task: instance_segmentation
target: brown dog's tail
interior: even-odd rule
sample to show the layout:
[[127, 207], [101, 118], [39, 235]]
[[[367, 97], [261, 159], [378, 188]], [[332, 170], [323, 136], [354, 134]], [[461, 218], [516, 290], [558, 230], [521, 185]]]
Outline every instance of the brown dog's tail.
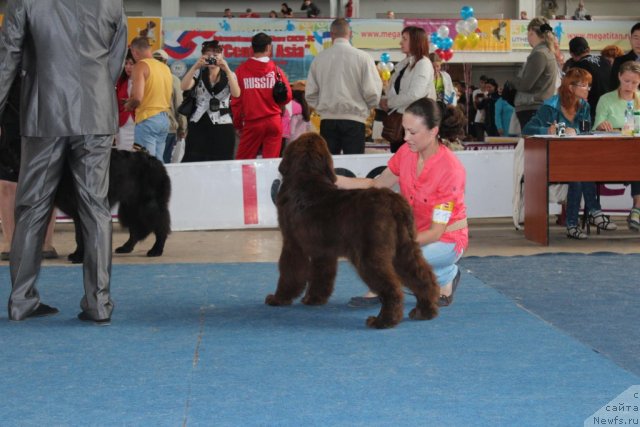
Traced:
[[435, 276], [431, 267], [426, 260], [416, 239], [416, 231], [413, 216], [409, 206], [403, 200], [405, 207], [396, 211], [397, 225], [397, 248], [394, 260], [394, 266], [405, 286], [413, 292], [417, 300], [416, 308], [427, 318], [436, 317], [438, 309], [439, 287]]

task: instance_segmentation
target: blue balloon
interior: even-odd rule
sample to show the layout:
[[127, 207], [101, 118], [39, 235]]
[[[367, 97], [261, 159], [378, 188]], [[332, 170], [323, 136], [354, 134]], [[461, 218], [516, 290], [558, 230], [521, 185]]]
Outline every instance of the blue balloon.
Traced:
[[450, 49], [453, 45], [453, 39], [449, 37], [442, 39], [441, 44], [439, 47], [444, 50], [446, 50]]
[[389, 54], [385, 52], [386, 53], [382, 53], [380, 57], [380, 60], [382, 63], [386, 63], [390, 61], [390, 56]]
[[441, 39], [437, 32], [433, 32], [430, 37], [430, 39], [431, 43], [437, 46], [440, 42]]
[[464, 21], [465, 20], [474, 16], [474, 9], [470, 6], [463, 6], [461, 9], [461, 17]]

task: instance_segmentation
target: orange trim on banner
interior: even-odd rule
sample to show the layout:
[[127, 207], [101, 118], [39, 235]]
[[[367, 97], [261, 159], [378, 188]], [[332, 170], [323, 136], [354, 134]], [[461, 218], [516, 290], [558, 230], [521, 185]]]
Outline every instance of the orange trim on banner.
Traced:
[[244, 224], [258, 224], [258, 211], [257, 188], [257, 180], [255, 166], [253, 165], [242, 165], [243, 198], [244, 218]]

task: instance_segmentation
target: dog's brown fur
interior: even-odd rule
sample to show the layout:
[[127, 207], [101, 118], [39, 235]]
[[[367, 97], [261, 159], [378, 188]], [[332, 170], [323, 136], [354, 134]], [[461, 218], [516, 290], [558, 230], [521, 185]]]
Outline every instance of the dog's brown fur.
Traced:
[[279, 167], [283, 180], [276, 201], [283, 245], [279, 261], [280, 276], [275, 294], [268, 295], [264, 303], [275, 306], [289, 305], [307, 289], [301, 303], [309, 305], [325, 304], [333, 292], [338, 257], [343, 256], [350, 260], [366, 285], [380, 296], [382, 303], [380, 313], [367, 319], [367, 326], [377, 328], [389, 328], [399, 323], [403, 317], [403, 282], [417, 297], [416, 307], [410, 311], [409, 317], [418, 320], [433, 319], [438, 313], [439, 289], [432, 271], [415, 240], [416, 234], [411, 208], [402, 196], [388, 189], [340, 190], [335, 185], [336, 179], [331, 155], [323, 138], [316, 133], [306, 133], [288, 145]]

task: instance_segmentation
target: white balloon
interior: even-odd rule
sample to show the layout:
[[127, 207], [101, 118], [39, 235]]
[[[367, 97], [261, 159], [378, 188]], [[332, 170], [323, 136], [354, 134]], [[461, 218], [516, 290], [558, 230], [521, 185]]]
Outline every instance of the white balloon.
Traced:
[[461, 33], [465, 35], [468, 33], [468, 28], [467, 30], [466, 22], [463, 20], [458, 20], [455, 25], [455, 26], [457, 33]]
[[478, 22], [476, 18], [475, 17], [471, 17], [465, 20], [465, 21], [467, 28], [467, 29], [470, 33], [475, 32], [478, 26]]
[[449, 29], [446, 25], [442, 25], [437, 29], [437, 33], [440, 38], [444, 39], [448, 37], [449, 35]]
[[388, 62], [387, 64], [387, 68], [390, 72], [394, 70], [394, 64], [392, 62]]

